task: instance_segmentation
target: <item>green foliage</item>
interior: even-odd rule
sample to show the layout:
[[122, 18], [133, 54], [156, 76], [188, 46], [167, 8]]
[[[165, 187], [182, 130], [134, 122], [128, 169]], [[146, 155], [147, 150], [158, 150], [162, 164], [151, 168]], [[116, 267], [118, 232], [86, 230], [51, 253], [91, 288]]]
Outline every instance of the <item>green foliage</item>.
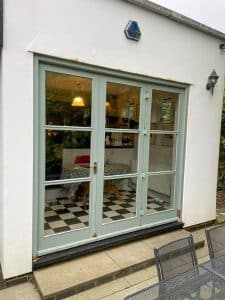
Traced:
[[215, 225], [220, 225], [225, 223], [225, 220], [223, 220], [216, 218], [215, 223]]
[[225, 188], [225, 91], [224, 89], [223, 106], [222, 111], [221, 128], [220, 147], [219, 161], [218, 176], [217, 190], [224, 190]]
[[217, 191], [219, 191], [224, 190], [225, 186], [225, 184], [221, 182], [218, 182], [217, 185]]

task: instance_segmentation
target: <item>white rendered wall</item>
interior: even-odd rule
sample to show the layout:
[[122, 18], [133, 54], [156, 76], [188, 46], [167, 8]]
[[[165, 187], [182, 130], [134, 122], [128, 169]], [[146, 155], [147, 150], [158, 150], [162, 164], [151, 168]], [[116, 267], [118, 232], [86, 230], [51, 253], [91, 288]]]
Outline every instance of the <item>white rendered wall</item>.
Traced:
[[4, 221], [3, 223], [4, 218], [3, 207], [3, 165], [4, 158], [3, 160], [3, 153], [2, 148], [3, 148], [2, 144], [3, 138], [3, 126], [2, 119], [3, 115], [2, 110], [2, 100], [1, 102], [2, 96], [2, 68], [1, 51], [0, 53], [0, 150], [1, 148], [0, 153], [0, 262], [4, 260], [3, 253], [3, 242], [4, 238], [3, 231], [3, 227]]
[[[188, 122], [182, 219], [187, 226], [214, 219], [216, 211], [216, 181], [218, 154], [221, 109], [225, 66], [225, 56], [220, 54], [218, 48], [220, 41], [207, 35], [119, 0], [69, 0], [65, 1], [53, 0], [23, 0], [16, 2], [12, 0], [4, 0], [4, 31], [5, 37], [2, 58], [2, 112], [3, 144], [2, 148], [4, 159], [3, 172], [4, 178], [1, 174], [1, 182], [4, 187], [0, 209], [4, 211], [3, 227], [1, 236], [2, 250], [1, 254], [4, 277], [7, 278], [31, 271], [32, 240], [33, 161], [33, 52], [54, 56], [155, 77], [189, 83], [191, 84], [189, 96]], [[123, 31], [129, 19], [134, 19], [138, 21], [142, 32], [141, 40], [137, 43], [126, 39]], [[214, 67], [220, 77], [213, 96], [205, 89], [207, 78]]]
[[20, 274], [30, 272], [32, 267], [32, 218], [33, 196], [33, 55], [26, 50], [28, 44], [33, 37], [33, 14], [32, 1], [28, 0], [19, 1], [15, 8], [15, 1], [8, 0], [4, 2], [4, 47], [2, 51], [2, 89], [1, 93], [2, 99], [2, 109], [1, 123], [3, 134], [1, 142], [1, 155], [4, 159], [1, 171], [1, 186], [3, 187], [0, 211], [3, 216], [3, 222], [1, 230], [1, 265], [4, 277], [7, 278]]

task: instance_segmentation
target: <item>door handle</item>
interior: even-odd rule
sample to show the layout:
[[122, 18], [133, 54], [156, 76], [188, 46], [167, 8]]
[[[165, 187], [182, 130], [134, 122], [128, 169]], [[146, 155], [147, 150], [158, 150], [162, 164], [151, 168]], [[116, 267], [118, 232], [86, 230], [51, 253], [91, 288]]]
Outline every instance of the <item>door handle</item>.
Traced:
[[96, 160], [93, 164], [93, 166], [92, 166], [94, 174], [97, 174], [97, 163]]

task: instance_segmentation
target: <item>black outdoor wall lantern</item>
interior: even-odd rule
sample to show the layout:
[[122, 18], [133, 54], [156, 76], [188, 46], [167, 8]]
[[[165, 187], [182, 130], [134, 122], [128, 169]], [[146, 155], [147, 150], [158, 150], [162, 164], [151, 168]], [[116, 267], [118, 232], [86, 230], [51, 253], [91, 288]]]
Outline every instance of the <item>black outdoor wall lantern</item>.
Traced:
[[219, 49], [224, 52], [225, 52], [225, 43], [223, 43], [219, 45]]
[[206, 87], [207, 90], [211, 90], [212, 95], [213, 94], [214, 88], [217, 82], [219, 77], [216, 72], [215, 69], [214, 69], [208, 78], [208, 81]]

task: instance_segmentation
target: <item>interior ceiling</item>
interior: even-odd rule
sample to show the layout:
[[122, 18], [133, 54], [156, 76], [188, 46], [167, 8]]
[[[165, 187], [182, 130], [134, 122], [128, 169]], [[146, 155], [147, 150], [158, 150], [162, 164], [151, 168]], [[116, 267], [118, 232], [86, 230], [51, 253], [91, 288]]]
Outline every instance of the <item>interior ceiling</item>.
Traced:
[[[64, 90], [71, 91], [71, 93], [78, 92], [91, 93], [91, 87], [92, 81], [91, 79], [70, 75], [58, 73], [48, 71], [46, 75], [46, 88], [50, 90], [56, 89], [59, 90]], [[129, 94], [133, 93], [137, 94], [139, 92], [139, 88], [138, 88], [131, 86], [120, 84], [115, 83], [111, 83], [107, 85], [107, 94], [118, 95], [124, 94], [125, 93], [129, 93]]]
[[67, 75], [53, 72], [47, 72], [46, 77], [46, 88], [50, 90], [56, 89], [59, 90], [64, 90], [71, 91], [71, 93], [76, 92], [80, 92], [82, 91], [88, 93], [86, 92], [91, 92], [91, 87], [92, 81], [91, 79], [79, 77], [71, 75]]
[[[46, 89], [50, 91], [58, 90], [56, 92], [62, 91], [66, 92], [66, 94], [70, 93], [72, 98], [77, 94], [91, 94], [92, 84], [92, 79], [84, 78], [72, 75], [58, 73], [46, 71]], [[138, 97], [140, 89], [137, 87], [122, 84], [114, 83], [109, 83], [107, 86], [107, 95], [122, 95], [127, 93], [131, 97], [139, 98]], [[177, 99], [177, 94], [169, 92], [157, 90], [153, 90], [153, 99], [157, 99], [164, 100], [174, 98], [172, 99]]]

